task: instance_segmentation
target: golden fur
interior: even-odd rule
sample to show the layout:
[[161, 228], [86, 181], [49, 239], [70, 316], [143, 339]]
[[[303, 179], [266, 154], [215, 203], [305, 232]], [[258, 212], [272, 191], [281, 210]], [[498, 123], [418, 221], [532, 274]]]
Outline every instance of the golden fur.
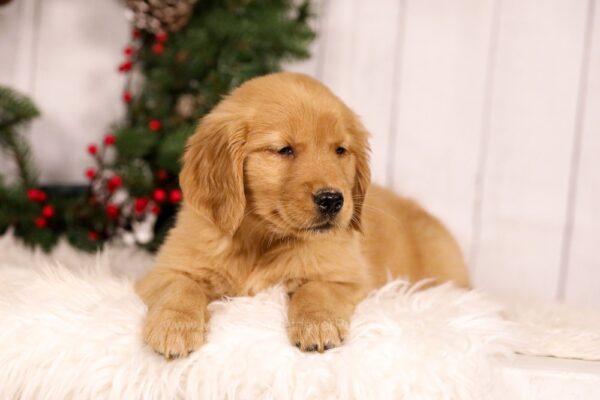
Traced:
[[[176, 221], [157, 257], [156, 266], [135, 288], [149, 307], [143, 330], [144, 339], [153, 349], [169, 358], [185, 355], [202, 345], [208, 320], [207, 303], [224, 296], [250, 295], [278, 283], [286, 284], [289, 294], [289, 334], [291, 343], [306, 351], [321, 351], [340, 345], [347, 333], [349, 320], [357, 303], [372, 289], [386, 282], [390, 276], [405, 276], [413, 281], [428, 277], [440, 282], [450, 280], [463, 286], [468, 284], [467, 272], [457, 244], [442, 224], [414, 203], [370, 184], [367, 132], [353, 112], [322, 84], [302, 74], [278, 73], [250, 80], [235, 90], [202, 119], [195, 134], [188, 141], [180, 177], [185, 200]], [[313, 202], [313, 195], [323, 188], [343, 193], [344, 203], [338, 214], [324, 223]], [[279, 154], [290, 145], [294, 154]]]

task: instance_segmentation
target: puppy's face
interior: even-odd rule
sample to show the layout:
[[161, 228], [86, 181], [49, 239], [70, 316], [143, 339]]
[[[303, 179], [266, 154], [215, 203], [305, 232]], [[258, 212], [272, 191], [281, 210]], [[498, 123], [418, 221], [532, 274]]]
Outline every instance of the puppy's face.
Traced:
[[279, 113], [266, 107], [250, 124], [246, 146], [248, 151], [244, 166], [245, 187], [248, 211], [259, 217], [274, 232], [283, 235], [313, 233], [321, 233], [349, 226], [354, 214], [353, 190], [355, 185], [357, 164], [356, 153], [358, 144], [351, 131], [345, 124], [337, 110], [320, 108], [292, 101]]
[[181, 181], [186, 201], [197, 208], [212, 209], [213, 220], [225, 231], [234, 232], [245, 215], [252, 215], [260, 220], [260, 225], [272, 233], [283, 236], [320, 234], [350, 227], [360, 229], [361, 207], [369, 181], [367, 134], [355, 115], [323, 85], [308, 77], [297, 74], [281, 73], [255, 79], [244, 84], [225, 99], [202, 121], [197, 132], [190, 140], [184, 160]]

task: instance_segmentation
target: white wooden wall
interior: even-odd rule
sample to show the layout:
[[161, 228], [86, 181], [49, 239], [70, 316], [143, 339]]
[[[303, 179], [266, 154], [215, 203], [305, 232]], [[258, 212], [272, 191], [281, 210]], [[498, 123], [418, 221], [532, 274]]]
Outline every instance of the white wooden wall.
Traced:
[[[507, 295], [555, 299], [600, 310], [600, 192], [600, 5], [597, 0], [322, 0], [317, 3], [319, 38], [314, 44], [311, 60], [287, 67], [322, 79], [360, 115], [372, 134], [374, 180], [417, 199], [442, 218], [459, 238], [469, 263], [476, 286]], [[128, 33], [121, 2], [114, 0], [17, 0], [0, 10], [0, 80], [32, 94], [46, 115], [33, 126], [30, 134], [45, 181], [79, 182], [87, 159], [83, 149], [122, 114], [119, 99], [122, 82], [115, 69]]]

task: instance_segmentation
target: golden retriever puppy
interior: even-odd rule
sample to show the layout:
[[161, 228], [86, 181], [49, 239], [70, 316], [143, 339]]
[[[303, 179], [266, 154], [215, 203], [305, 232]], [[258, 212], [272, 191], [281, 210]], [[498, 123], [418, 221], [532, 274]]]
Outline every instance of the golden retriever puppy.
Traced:
[[289, 341], [305, 351], [323, 351], [341, 344], [348, 333], [348, 324], [356, 304], [372, 289], [394, 277], [406, 277], [413, 281], [428, 277], [440, 282], [451, 280], [465, 287], [468, 283], [467, 272], [459, 247], [443, 225], [414, 203], [370, 184], [367, 132], [354, 113], [324, 85], [307, 76], [293, 73], [277, 73], [248, 81], [235, 90], [202, 119], [195, 134], [188, 141], [180, 177], [184, 200], [175, 225], [158, 254], [155, 268], [136, 285], [137, 292], [149, 307], [143, 329], [144, 340], [156, 351], [168, 358], [184, 356], [202, 345], [208, 320], [207, 303], [224, 296], [250, 295], [278, 283], [285, 284], [289, 293]]

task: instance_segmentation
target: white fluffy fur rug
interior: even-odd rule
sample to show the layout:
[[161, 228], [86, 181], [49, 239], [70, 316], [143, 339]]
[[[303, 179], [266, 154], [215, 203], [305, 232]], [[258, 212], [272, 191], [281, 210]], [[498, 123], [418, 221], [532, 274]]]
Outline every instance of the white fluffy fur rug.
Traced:
[[139, 399], [201, 398], [206, 399], [322, 399], [333, 398], [352, 399], [485, 399], [492, 372], [494, 357], [509, 354], [520, 345], [516, 325], [501, 318], [499, 306], [477, 291], [465, 292], [448, 285], [417, 292], [401, 281], [396, 281], [379, 290], [360, 304], [352, 321], [350, 338], [344, 346], [322, 354], [302, 353], [288, 342], [286, 334], [286, 297], [281, 288], [274, 288], [252, 298], [242, 297], [214, 303], [210, 306], [212, 316], [207, 344], [188, 358], [168, 362], [148, 349], [140, 340], [140, 327], [146, 308], [133, 291], [132, 283], [152, 262], [147, 254], [132, 249], [112, 247], [99, 256], [83, 255], [63, 244], [50, 256], [25, 250], [10, 237], [0, 238], [0, 398], [40, 399], [91, 398]]

